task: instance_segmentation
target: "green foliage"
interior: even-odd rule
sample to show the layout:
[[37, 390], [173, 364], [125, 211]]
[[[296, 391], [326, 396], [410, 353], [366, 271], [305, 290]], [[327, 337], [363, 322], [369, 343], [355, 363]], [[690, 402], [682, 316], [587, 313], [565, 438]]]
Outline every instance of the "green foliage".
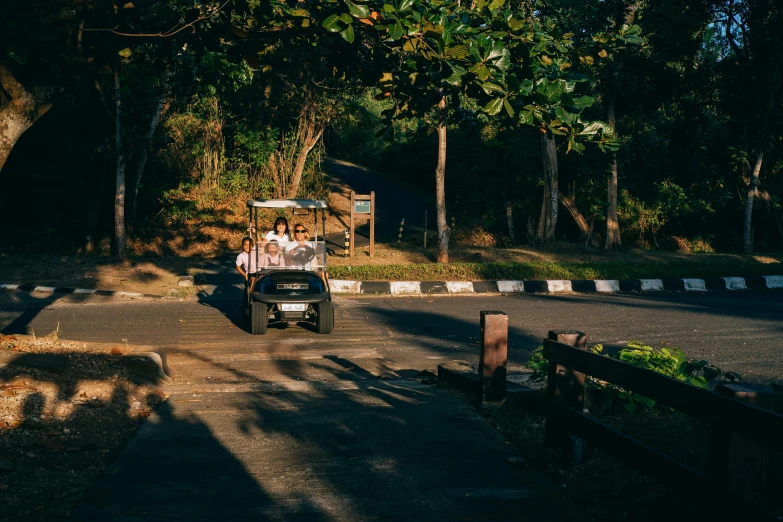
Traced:
[[[507, 229], [506, 208], [512, 208], [518, 238], [540, 213], [541, 132], [558, 137], [561, 192], [573, 197], [580, 212], [600, 236], [606, 204], [606, 178], [611, 157], [595, 149], [616, 151], [621, 191], [619, 212], [624, 245], [674, 247], [692, 251], [732, 250], [741, 243], [741, 219], [750, 171], [760, 151], [765, 155], [753, 219], [756, 244], [764, 250], [780, 249], [783, 237], [783, 92], [779, 79], [781, 6], [772, 0], [748, 0], [691, 4], [681, 1], [633, 4], [612, 0], [595, 4], [558, 0], [529, 2], [430, 0], [187, 2], [63, 2], [5, 2], [0, 10], [0, 61], [31, 93], [57, 93], [42, 135], [67, 138], [57, 148], [62, 185], [86, 187], [72, 223], [63, 226], [82, 238], [90, 198], [106, 208], [113, 203], [112, 191], [101, 185], [117, 156], [113, 146], [113, 73], [119, 59], [124, 107], [123, 132], [130, 172], [145, 145], [151, 154], [139, 195], [139, 220], [157, 216], [165, 193], [180, 184], [198, 183], [204, 193], [279, 195], [286, 185], [300, 121], [317, 120], [319, 129], [335, 124], [329, 141], [333, 149], [431, 191], [435, 159], [433, 125], [445, 116], [449, 125], [447, 207], [463, 231], [479, 226], [497, 237]], [[3, 176], [24, 184], [24, 173], [39, 167], [41, 153], [29, 146], [20, 159], [9, 161]], [[325, 188], [318, 164], [319, 144], [307, 162], [300, 193], [317, 194]], [[146, 135], [167, 69], [173, 74], [159, 132], [150, 140]], [[559, 219], [557, 237], [578, 240], [583, 235], [569, 219]], [[605, 123], [610, 95], [616, 95], [616, 137]], [[166, 37], [129, 38], [103, 30], [112, 28], [123, 34], [160, 34]], [[359, 93], [359, 85], [376, 88], [380, 101]], [[8, 107], [13, 93], [4, 86], [0, 109]], [[281, 157], [277, 178], [269, 161], [275, 153]], [[436, 107], [443, 98], [448, 102], [442, 113]], [[92, 132], [72, 122], [83, 119]]]
[[773, 275], [781, 272], [780, 263], [764, 264], [753, 261], [741, 262], [713, 263], [694, 259], [677, 262], [587, 262], [583, 263], [547, 262], [492, 262], [478, 263], [456, 262], [445, 264], [422, 263], [378, 265], [330, 266], [329, 276], [338, 279], [353, 279], [365, 281], [395, 281], [418, 280], [444, 281], [453, 280], [531, 280], [564, 279], [586, 280], [605, 279], [674, 278], [692, 277], [697, 274], [701, 277], [722, 277], [728, 274], [761, 275]]
[[[739, 374], [725, 371], [703, 360], [689, 360], [680, 348], [655, 348], [636, 341], [629, 341], [627, 346], [610, 354], [604, 353], [604, 347], [600, 343], [590, 348], [591, 353], [608, 357], [702, 388], [708, 388], [710, 384], [719, 379], [723, 381], [738, 382], [742, 380]], [[631, 391], [626, 390], [609, 382], [587, 376], [585, 382], [589, 395], [600, 402], [603, 409], [608, 410], [616, 404], [626, 411], [633, 411], [637, 409], [653, 409], [656, 405], [654, 400]], [[543, 347], [538, 347], [532, 354], [526, 366], [533, 371], [530, 379], [534, 382], [546, 382], [549, 362], [543, 356]]]

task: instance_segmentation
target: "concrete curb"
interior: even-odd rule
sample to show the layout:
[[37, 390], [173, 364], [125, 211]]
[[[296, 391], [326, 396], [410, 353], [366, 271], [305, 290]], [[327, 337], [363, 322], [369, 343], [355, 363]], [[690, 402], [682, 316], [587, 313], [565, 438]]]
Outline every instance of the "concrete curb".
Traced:
[[20, 291], [24, 291], [32, 293], [59, 294], [91, 295], [120, 297], [127, 298], [161, 298], [164, 296], [145, 294], [137, 292], [117, 291], [94, 289], [85, 289], [66, 287], [54, 287], [40, 286], [25, 284], [0, 284], [0, 290]]
[[[500, 293], [504, 294], [527, 293], [609, 293], [687, 291], [694, 292], [783, 289], [783, 276], [731, 277], [660, 279], [604, 280], [510, 280], [488, 281], [361, 281], [333, 279], [329, 281], [330, 291], [335, 294], [427, 295]], [[0, 284], [0, 290], [22, 291], [37, 293], [110, 296], [126, 298], [142, 298], [163, 299], [167, 297], [134, 292], [40, 286], [20, 284]]]
[[[138, 351], [118, 356], [121, 363], [135, 377], [146, 379], [157, 385], [163, 384], [170, 385], [174, 382], [168, 372], [165, 353], [153, 351], [138, 352]], [[9, 366], [27, 367], [50, 371], [59, 372], [63, 371], [68, 363], [68, 352], [61, 354], [6, 351], [0, 351], [0, 367]], [[95, 355], [90, 352], [84, 352], [88, 354]]]
[[[438, 381], [443, 384], [453, 387], [467, 394], [478, 396], [480, 386], [480, 382], [477, 370], [474, 366], [467, 362], [462, 360], [457, 360], [438, 364]], [[506, 397], [527, 398], [538, 394], [538, 390], [532, 389], [511, 379], [520, 375], [508, 374], [506, 382]]]
[[750, 277], [718, 277], [701, 279], [695, 278], [660, 279], [604, 280], [513, 280], [491, 281], [372, 281], [330, 280], [330, 292], [337, 294], [365, 294], [418, 295], [502, 293], [506, 294], [523, 293], [615, 293], [677, 291], [697, 292], [783, 289], [783, 276], [754, 276]]

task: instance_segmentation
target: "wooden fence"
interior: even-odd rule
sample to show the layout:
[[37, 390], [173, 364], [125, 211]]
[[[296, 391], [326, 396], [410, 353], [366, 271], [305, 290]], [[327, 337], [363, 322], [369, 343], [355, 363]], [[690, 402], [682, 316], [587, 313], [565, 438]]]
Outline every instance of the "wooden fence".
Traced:
[[[691, 491], [700, 489], [714, 494], [724, 492], [754, 504], [755, 499], [746, 484], [738, 484], [737, 477], [733, 476], [736, 460], [751, 452], [754, 459], [765, 461], [756, 463], [756, 474], [766, 475], [766, 466], [771, 465], [771, 452], [780, 450], [783, 443], [783, 416], [750, 404], [704, 389], [613, 359], [585, 351], [585, 336], [580, 332], [550, 332], [549, 339], [544, 340], [543, 356], [548, 360], [548, 387], [549, 399], [546, 411], [546, 443], [551, 446], [562, 446], [570, 433], [582, 437], [595, 446], [627, 462], [661, 483], [685, 486]], [[661, 452], [617, 431], [584, 413], [583, 408], [585, 374], [650, 398], [661, 404], [668, 406], [709, 423], [711, 427], [707, 472], [694, 469]]]

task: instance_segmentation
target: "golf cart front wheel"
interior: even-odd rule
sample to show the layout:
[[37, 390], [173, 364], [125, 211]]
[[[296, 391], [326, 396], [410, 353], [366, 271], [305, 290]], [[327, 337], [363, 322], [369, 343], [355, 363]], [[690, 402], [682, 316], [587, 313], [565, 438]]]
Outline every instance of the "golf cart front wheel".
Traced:
[[268, 308], [265, 303], [257, 302], [251, 302], [251, 334], [266, 334], [268, 323]]
[[326, 300], [318, 304], [317, 313], [317, 329], [319, 334], [329, 334], [332, 332], [334, 325], [334, 309], [331, 301]]

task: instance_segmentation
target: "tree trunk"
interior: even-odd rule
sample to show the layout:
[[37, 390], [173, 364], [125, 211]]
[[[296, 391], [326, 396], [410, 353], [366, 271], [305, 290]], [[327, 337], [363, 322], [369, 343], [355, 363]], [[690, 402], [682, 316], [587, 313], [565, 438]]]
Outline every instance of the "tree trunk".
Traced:
[[115, 234], [116, 254], [121, 260], [126, 258], [125, 202], [126, 182], [125, 178], [126, 164], [125, 150], [122, 140], [122, 103], [119, 73], [120, 66], [118, 63], [114, 75], [115, 101], [116, 108], [115, 121], [115, 145], [117, 157], [116, 164], [116, 180], [115, 207]]
[[26, 131], [51, 108], [54, 89], [46, 86], [37, 86], [31, 91], [27, 89], [17, 80], [4, 62], [0, 61], [0, 98], [2, 98], [2, 93], [6, 93], [10, 98], [6, 104], [0, 109], [0, 171], [1, 171], [18, 139]]
[[169, 92], [172, 73], [170, 66], [167, 67], [161, 82], [161, 89], [156, 108], [150, 120], [149, 126], [139, 146], [135, 168], [134, 179], [134, 190], [131, 217], [131, 223], [135, 223], [138, 194], [139, 188], [148, 157], [148, 151], [162, 115]]
[[510, 177], [506, 168], [504, 168], [504, 188], [506, 196], [505, 209], [508, 234], [512, 243], [516, 243], [516, 238], [513, 215], [512, 188], [512, 184], [510, 180]]
[[754, 199], [756, 195], [758, 182], [763, 158], [763, 152], [759, 152], [752, 174], [747, 195], [744, 219], [744, 242], [743, 249], [745, 254], [750, 254], [753, 250], [753, 240], [751, 231], [752, 223], [752, 214]]
[[516, 243], [516, 239], [514, 223], [513, 214], [513, 204], [510, 200], [506, 202], [505, 207], [508, 232], [510, 238], [512, 243]]
[[553, 240], [555, 235], [555, 228], [557, 223], [559, 191], [558, 186], [558, 167], [555, 137], [549, 134], [542, 136], [542, 140], [544, 171], [544, 188], [543, 199], [538, 227], [537, 239], [544, 242]]
[[[612, 152], [611, 164], [607, 187], [607, 206], [606, 223], [605, 248], [609, 249], [621, 244], [621, 239], [618, 219], [617, 215], [618, 195], [618, 167], [616, 153]], [[610, 92], [607, 96], [607, 122], [614, 134], [616, 124], [615, 109], [615, 96], [614, 92]], [[609, 90], [613, 90], [612, 85]]]
[[447, 132], [445, 108], [446, 100], [442, 97], [438, 105], [440, 114], [437, 128], [438, 142], [438, 151], [436, 171], [436, 196], [437, 218], [438, 241], [437, 258], [437, 263], [448, 263], [449, 259], [448, 249], [449, 245], [449, 240], [451, 231], [447, 224], [446, 206], [445, 199], [445, 176], [446, 172]]
[[311, 121], [306, 123], [307, 128], [304, 137], [301, 150], [297, 156], [292, 175], [292, 178], [286, 198], [291, 199], [296, 197], [306, 163], [308, 155], [312, 149], [319, 141], [324, 131], [325, 125], [316, 130], [316, 123]]
[[575, 197], [572, 195], [568, 196], [561, 193], [559, 199], [563, 206], [568, 210], [582, 233], [585, 240], [595, 247], [600, 246], [593, 234], [593, 228], [589, 225], [584, 217], [576, 206]]

